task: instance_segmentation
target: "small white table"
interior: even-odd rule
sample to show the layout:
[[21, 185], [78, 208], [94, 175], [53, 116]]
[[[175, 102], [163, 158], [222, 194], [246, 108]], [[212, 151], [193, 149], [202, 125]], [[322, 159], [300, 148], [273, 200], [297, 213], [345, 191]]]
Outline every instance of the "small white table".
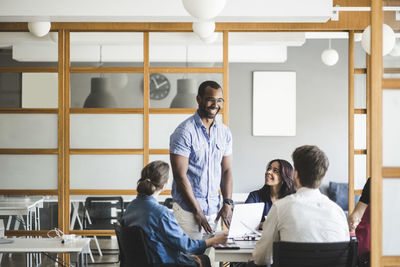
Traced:
[[[87, 255], [90, 250], [89, 243], [90, 245], [90, 238], [81, 238], [71, 241], [69, 241], [64, 244], [62, 244], [59, 238], [48, 239], [50, 238], [10, 238], [14, 241], [12, 243], [4, 244], [0, 244], [0, 253], [28, 253], [26, 254], [35, 253], [69, 253], [71, 256], [71, 262], [75, 262], [77, 266], [88, 266]], [[32, 266], [32, 263], [27, 254], [27, 265], [28, 267]]]
[[[34, 225], [34, 230], [40, 230], [40, 218], [39, 211], [43, 204], [43, 197], [0, 197], [0, 215], [9, 216], [8, 222], [5, 230], [10, 230], [12, 216], [16, 216], [16, 220], [14, 228], [16, 230], [18, 229], [20, 222], [23, 222], [26, 230], [33, 230]], [[23, 219], [23, 215], [27, 215], [27, 222], [25, 223]], [[33, 220], [36, 222], [33, 224]]]
[[212, 248], [205, 253], [215, 262], [247, 262], [251, 260], [254, 249], [256, 242], [257, 241], [236, 241], [236, 243], [242, 248], [238, 249], [216, 249]]

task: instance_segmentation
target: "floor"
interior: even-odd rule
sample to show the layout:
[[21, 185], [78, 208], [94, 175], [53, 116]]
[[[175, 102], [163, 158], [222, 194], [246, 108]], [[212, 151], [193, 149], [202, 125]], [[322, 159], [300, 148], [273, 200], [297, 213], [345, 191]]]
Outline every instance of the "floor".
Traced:
[[[94, 242], [91, 242], [91, 249], [96, 263], [92, 263], [89, 257], [89, 267], [118, 267], [120, 263], [111, 263], [118, 261], [118, 247], [116, 239], [112, 238], [113, 239], [99, 239], [100, 245], [103, 251], [103, 256], [99, 256], [97, 249]], [[25, 255], [20, 253], [15, 253], [11, 255], [7, 254], [3, 255], [0, 267], [22, 267], [26, 266], [26, 262]], [[67, 265], [56, 264], [53, 260], [46, 256], [42, 254], [42, 263], [37, 267], [69, 266]], [[57, 255], [53, 254], [48, 255], [53, 258]], [[100, 263], [101, 262], [110, 262], [108, 263]], [[112, 253], [114, 255], [108, 255]]]

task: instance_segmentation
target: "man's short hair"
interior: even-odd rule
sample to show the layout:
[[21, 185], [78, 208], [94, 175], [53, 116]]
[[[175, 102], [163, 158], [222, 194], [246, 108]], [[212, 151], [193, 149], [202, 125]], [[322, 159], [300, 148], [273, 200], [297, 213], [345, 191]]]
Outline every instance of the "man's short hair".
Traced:
[[313, 188], [318, 188], [327, 170], [329, 165], [329, 161], [325, 153], [316, 146], [305, 145], [300, 147], [296, 148], [292, 155], [295, 170], [297, 171], [298, 175], [301, 185], [306, 187]]
[[222, 88], [218, 83], [214, 81], [209, 80], [201, 83], [198, 89], [198, 95], [202, 97], [205, 93], [205, 89], [208, 87], [210, 87], [217, 90], [218, 89]]

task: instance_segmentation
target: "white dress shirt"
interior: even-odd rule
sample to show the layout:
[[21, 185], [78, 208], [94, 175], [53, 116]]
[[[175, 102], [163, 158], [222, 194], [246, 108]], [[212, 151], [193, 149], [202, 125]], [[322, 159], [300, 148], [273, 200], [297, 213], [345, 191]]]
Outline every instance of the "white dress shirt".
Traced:
[[314, 189], [302, 187], [296, 193], [288, 196], [275, 202], [269, 212], [266, 220], [263, 226], [263, 233], [261, 238], [257, 243], [253, 255], [254, 262], [259, 265], [272, 264], [273, 248], [273, 241], [303, 242], [338, 242], [349, 241], [349, 231], [346, 216], [340, 207], [326, 196], [320, 193], [319, 189]]

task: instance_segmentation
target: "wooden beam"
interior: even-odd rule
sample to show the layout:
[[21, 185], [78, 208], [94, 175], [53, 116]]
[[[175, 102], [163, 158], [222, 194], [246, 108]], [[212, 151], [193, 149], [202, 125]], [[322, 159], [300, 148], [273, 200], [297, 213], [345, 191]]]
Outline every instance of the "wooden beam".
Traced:
[[[71, 195], [137, 195], [137, 191], [132, 189], [116, 189], [112, 190], [104, 189], [71, 189], [70, 192]], [[171, 190], [166, 190], [160, 193], [162, 195], [171, 195]]]
[[370, 205], [371, 207], [371, 242], [370, 265], [375, 267], [382, 266], [381, 260], [382, 256], [382, 76], [383, 72], [382, 41], [382, 26], [383, 20], [382, 1], [371, 1], [371, 60], [371, 72], [370, 73], [371, 95], [368, 101], [369, 103], [368, 110], [370, 113], [371, 118], [369, 130], [370, 147], [368, 148], [370, 153], [371, 189], [370, 195], [371, 199]]
[[[255, 23], [251, 22], [247, 23], [240, 23], [236, 22], [228, 23], [216, 22], [216, 31], [292, 31], [345, 31], [354, 30], [363, 31], [370, 23], [370, 16], [369, 12], [361, 11], [353, 11], [349, 12], [340, 12], [339, 21], [328, 20], [327, 22], [315, 23]], [[76, 32], [85, 32], [89, 31], [102, 32], [109, 32], [113, 31], [122, 32], [138, 32], [142, 31], [155, 32], [166, 32], [170, 31], [179, 32], [192, 32], [192, 23], [186, 22], [157, 23], [155, 22], [147, 23], [135, 22], [52, 22], [51, 29], [53, 31], [64, 29], [70, 30]], [[4, 22], [0, 24], [0, 31], [28, 31], [27, 23], [16, 23]]]
[[354, 31], [349, 31], [348, 48], [348, 94], [348, 186], [348, 192], [349, 198], [348, 200], [349, 214], [353, 213], [354, 207], [354, 157], [355, 153], [354, 148], [354, 72]]
[[57, 195], [58, 193], [57, 189], [52, 190], [50, 189], [1, 189], [0, 191], [0, 195], [23, 195], [21, 196], [28, 195], [32, 195], [30, 196], [39, 195]]
[[385, 266], [400, 266], [400, 256], [383, 256], [382, 259], [382, 265]]
[[390, 78], [385, 78], [387, 79], [383, 79], [382, 86], [383, 89], [400, 89], [400, 79]]
[[74, 154], [74, 155], [78, 154], [82, 155], [83, 154], [89, 155], [93, 154], [102, 155], [130, 155], [128, 154], [143, 155], [145, 150], [141, 149], [70, 149], [70, 155]]
[[40, 155], [47, 154], [58, 154], [58, 149], [0, 149], [0, 154], [4, 154], [23, 155], [37, 155], [42, 154]]
[[382, 170], [382, 176], [385, 178], [400, 178], [400, 167], [384, 167]]

